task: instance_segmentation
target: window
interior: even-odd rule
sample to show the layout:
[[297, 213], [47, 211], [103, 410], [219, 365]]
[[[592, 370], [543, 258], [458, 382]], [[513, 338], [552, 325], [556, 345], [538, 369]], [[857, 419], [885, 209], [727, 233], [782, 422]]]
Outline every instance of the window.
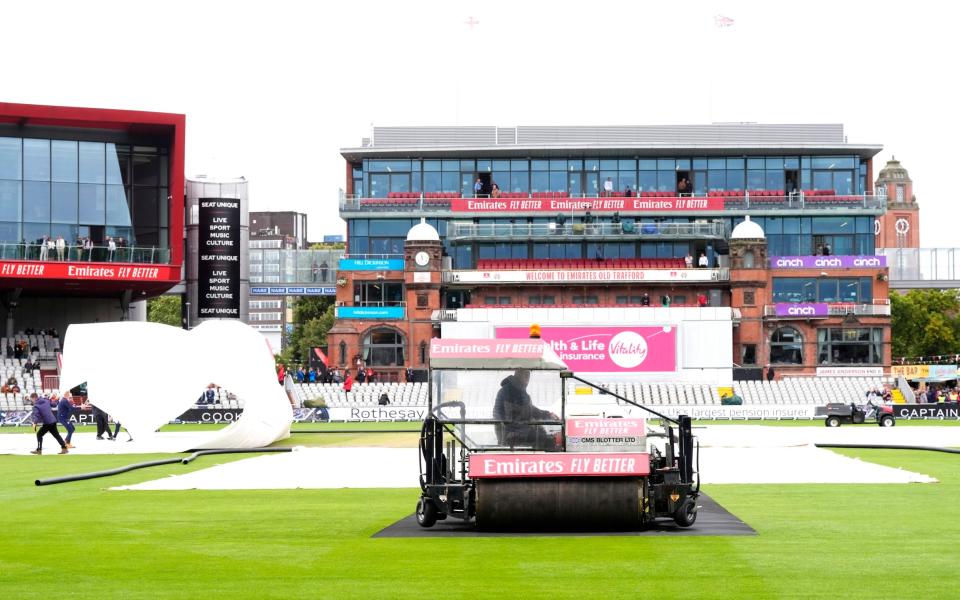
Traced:
[[818, 364], [883, 364], [883, 328], [820, 328], [818, 332]]
[[417, 294], [417, 308], [424, 308], [428, 307], [428, 294]]
[[742, 348], [742, 365], [756, 365], [756, 344], [745, 344]]
[[403, 335], [396, 330], [385, 328], [378, 328], [370, 331], [364, 336], [362, 344], [362, 357], [365, 363], [372, 366], [403, 366], [405, 342]]
[[755, 306], [755, 290], [744, 290], [743, 295], [743, 302], [744, 306]]
[[802, 346], [803, 342], [802, 337], [798, 331], [791, 327], [783, 327], [775, 331], [772, 336], [770, 342], [770, 364], [803, 364]]
[[896, 187], [896, 202], [904, 202], [905, 194], [905, 186], [899, 183]]
[[573, 304], [578, 305], [595, 305], [599, 304], [598, 296], [594, 295], [574, 295], [573, 298]]
[[419, 362], [422, 366], [427, 364], [427, 349], [428, 347], [426, 341], [421, 341], [419, 345]]
[[339, 353], [338, 362], [340, 366], [346, 365], [347, 344], [342, 340], [339, 344]]

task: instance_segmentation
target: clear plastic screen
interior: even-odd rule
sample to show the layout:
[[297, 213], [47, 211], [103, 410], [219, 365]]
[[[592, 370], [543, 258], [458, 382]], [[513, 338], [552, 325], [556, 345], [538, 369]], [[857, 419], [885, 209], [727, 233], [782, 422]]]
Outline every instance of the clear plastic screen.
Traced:
[[[529, 371], [529, 382], [522, 384], [523, 370], [500, 370], [480, 371], [436, 370], [433, 374], [433, 400], [434, 414], [443, 421], [484, 420], [490, 423], [455, 424], [456, 432], [470, 449], [509, 448], [519, 450], [559, 450], [560, 425], [540, 424], [546, 421], [559, 421], [561, 414], [561, 381], [558, 371]], [[500, 409], [496, 411], [498, 394], [501, 398]]]

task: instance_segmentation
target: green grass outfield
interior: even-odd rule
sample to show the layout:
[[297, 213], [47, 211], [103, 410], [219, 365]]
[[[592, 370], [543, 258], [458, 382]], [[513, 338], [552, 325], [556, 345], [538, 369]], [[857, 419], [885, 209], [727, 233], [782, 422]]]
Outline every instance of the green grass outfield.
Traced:
[[169, 465], [103, 479], [37, 488], [33, 479], [113, 467], [156, 456], [0, 456], [0, 598], [284, 598], [615, 598], [957, 598], [960, 585], [957, 542], [960, 538], [960, 456], [923, 452], [851, 449], [844, 454], [933, 475], [943, 483], [896, 485], [713, 485], [704, 490], [760, 533], [751, 537], [620, 537], [424, 539], [371, 539], [370, 535], [412, 512], [417, 490], [174, 491], [166, 492], [106, 491], [107, 486], [133, 483], [241, 459], [237, 457], [204, 457], [188, 466]]

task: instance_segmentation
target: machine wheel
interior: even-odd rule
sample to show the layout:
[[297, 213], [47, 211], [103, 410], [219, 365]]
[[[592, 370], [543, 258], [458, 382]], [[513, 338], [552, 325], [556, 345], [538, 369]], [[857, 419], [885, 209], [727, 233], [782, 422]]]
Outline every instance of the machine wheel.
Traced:
[[416, 516], [418, 524], [422, 527], [427, 528], [431, 527], [437, 522], [437, 510], [433, 502], [428, 499], [421, 497], [416, 506]]
[[840, 422], [838, 418], [834, 416], [830, 416], [825, 421], [825, 427], [840, 427]]
[[878, 424], [882, 427], [891, 427], [895, 426], [895, 420], [893, 416], [889, 415], [883, 415], [880, 420]]
[[695, 523], [697, 516], [696, 503], [693, 498], [687, 497], [681, 504], [674, 514], [674, 520], [677, 525], [681, 527], [690, 527]]

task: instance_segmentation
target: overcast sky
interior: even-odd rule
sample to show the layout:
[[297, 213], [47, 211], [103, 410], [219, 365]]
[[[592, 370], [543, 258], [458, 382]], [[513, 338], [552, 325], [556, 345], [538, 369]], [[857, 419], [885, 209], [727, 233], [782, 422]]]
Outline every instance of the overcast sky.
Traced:
[[[884, 150], [875, 160], [875, 174], [893, 154], [909, 170], [921, 208], [921, 246], [960, 246], [948, 192], [956, 163], [952, 143], [958, 140], [957, 7], [951, 3], [848, 1], [766, 2], [643, 2], [401, 1], [325, 2], [95, 1], [5, 0], [2, 12], [0, 101], [177, 112], [187, 114], [186, 175], [244, 176], [250, 181], [251, 209], [308, 212], [310, 239], [345, 231], [337, 209], [338, 189], [345, 186], [345, 167], [338, 148], [358, 145], [373, 125], [588, 125], [689, 124], [734, 121], [769, 123], [843, 123], [850, 142], [883, 144]], [[715, 16], [732, 18], [733, 26], [716, 27]]]

